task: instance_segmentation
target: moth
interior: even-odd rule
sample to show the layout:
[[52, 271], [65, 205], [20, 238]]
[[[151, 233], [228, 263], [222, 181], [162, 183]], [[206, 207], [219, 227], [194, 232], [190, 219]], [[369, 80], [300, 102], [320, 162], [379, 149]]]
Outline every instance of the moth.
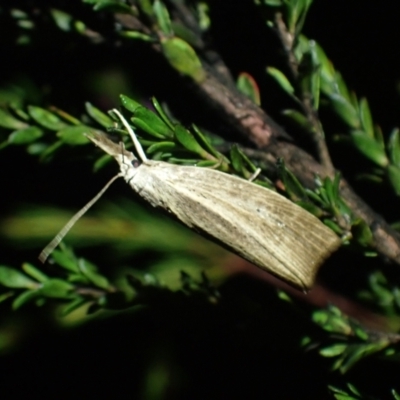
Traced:
[[44, 249], [39, 258], [44, 261], [77, 219], [96, 201], [116, 178], [123, 177], [129, 186], [141, 197], [154, 207], [162, 209], [190, 228], [218, 243], [259, 267], [266, 270], [296, 287], [306, 291], [312, 287], [319, 267], [341, 244], [340, 238], [317, 218], [279, 194], [273, 191], [232, 175], [213, 169], [190, 166], [180, 166], [161, 161], [148, 160], [133, 130], [118, 110], [112, 110], [131, 136], [139, 159], [135, 155], [108, 139], [105, 135], [94, 133], [86, 136], [119, 163], [120, 171], [93, 200], [77, 213], [54, 240]]

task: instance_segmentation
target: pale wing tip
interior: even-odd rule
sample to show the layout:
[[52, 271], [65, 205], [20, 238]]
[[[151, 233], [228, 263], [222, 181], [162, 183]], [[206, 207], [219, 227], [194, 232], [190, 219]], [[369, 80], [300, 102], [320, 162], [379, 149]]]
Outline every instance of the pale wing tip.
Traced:
[[[331, 231], [327, 239], [324, 247], [322, 247], [318, 254], [315, 255], [314, 261], [308, 260], [308, 267], [306, 271], [303, 271], [302, 276], [297, 283], [298, 287], [302, 289], [306, 295], [310, 289], [311, 290], [314, 285], [319, 269], [332, 254], [340, 248], [342, 241], [336, 234]], [[302, 283], [299, 285], [298, 283]]]
[[92, 131], [84, 136], [86, 137], [108, 154], [113, 157], [117, 157], [122, 155], [132, 162], [133, 159], [133, 153], [126, 151], [123, 145], [115, 143], [106, 137], [106, 135], [96, 131]]

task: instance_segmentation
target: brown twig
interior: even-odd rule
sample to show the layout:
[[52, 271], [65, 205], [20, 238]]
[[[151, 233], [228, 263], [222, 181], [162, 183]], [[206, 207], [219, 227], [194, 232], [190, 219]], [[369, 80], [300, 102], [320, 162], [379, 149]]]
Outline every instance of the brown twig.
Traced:
[[[333, 178], [335, 170], [329, 166], [320, 164], [311, 156], [292, 142], [290, 136], [271, 118], [261, 108], [254, 104], [251, 100], [221, 78], [212, 65], [208, 65], [204, 65], [208, 72], [206, 78], [201, 82], [193, 83], [206, 104], [218, 112], [219, 116], [234, 130], [240, 133], [257, 147], [262, 150], [269, 162], [275, 162], [279, 158], [283, 158], [286, 164], [306, 187], [315, 188], [315, 176]], [[400, 265], [400, 236], [356, 194], [343, 178], [340, 184], [341, 196], [351, 209], [354, 215], [363, 219], [368, 223], [372, 230], [375, 244], [375, 251], [394, 262]], [[141, 22], [135, 19], [135, 26], [142, 25], [143, 31], [148, 31]], [[124, 19], [118, 19], [123, 26], [129, 19], [125, 15]], [[153, 49], [158, 52], [162, 51], [159, 46], [153, 44]]]
[[[331, 160], [328, 148], [325, 139], [325, 135], [316, 111], [313, 106], [311, 101], [312, 97], [311, 93], [307, 93], [302, 90], [299, 90], [300, 96], [299, 102], [305, 116], [306, 116], [311, 129], [309, 129], [310, 136], [314, 142], [320, 163], [323, 165], [330, 174], [334, 173], [335, 169]], [[300, 73], [300, 66], [294, 52], [295, 40], [295, 36], [288, 30], [281, 13], [275, 13], [275, 20], [276, 32], [285, 51], [288, 63], [288, 65], [295, 82], [299, 81]]]

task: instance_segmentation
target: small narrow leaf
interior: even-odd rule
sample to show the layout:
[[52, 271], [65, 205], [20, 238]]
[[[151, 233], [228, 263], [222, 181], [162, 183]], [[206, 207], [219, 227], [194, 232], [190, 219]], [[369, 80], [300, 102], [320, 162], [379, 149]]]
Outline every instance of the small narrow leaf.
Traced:
[[20, 307], [34, 299], [40, 294], [39, 290], [27, 290], [23, 292], [19, 295], [19, 296], [15, 298], [12, 304], [12, 309], [15, 310], [19, 309]]
[[360, 219], [358, 219], [353, 223], [351, 228], [352, 234], [354, 238], [361, 246], [366, 246], [364, 247], [371, 246], [373, 243], [373, 235], [368, 225], [364, 220]]
[[225, 161], [229, 162], [226, 158], [213, 147], [208, 139], [198, 127], [194, 124], [192, 124], [192, 127], [193, 131], [196, 135], [199, 144], [211, 154], [218, 159], [220, 159], [224, 158]]
[[34, 106], [28, 106], [28, 111], [30, 116], [38, 123], [47, 129], [57, 131], [67, 126], [58, 116], [51, 112], [40, 107]]
[[131, 119], [135, 126], [136, 126], [153, 136], [162, 139], [169, 138], [173, 138], [173, 133], [170, 129], [164, 122], [161, 118], [160, 118], [153, 112], [145, 107], [141, 106], [135, 109], [134, 115]]
[[154, 15], [156, 16], [157, 22], [162, 32], [167, 35], [171, 35], [173, 34], [173, 30], [172, 30], [170, 17], [167, 9], [164, 4], [160, 1], [159, 0], [155, 0], [153, 4]]
[[8, 138], [8, 141], [10, 144], [21, 145], [29, 144], [36, 141], [38, 139], [43, 136], [43, 131], [39, 128], [35, 126], [31, 126], [24, 129], [18, 130], [11, 133]]
[[31, 264], [27, 263], [22, 264], [22, 268], [26, 274], [30, 275], [32, 277], [37, 281], [40, 282], [44, 282], [48, 280], [50, 278]]
[[234, 170], [242, 175], [243, 175], [243, 172], [245, 169], [243, 162], [243, 157], [242, 159], [241, 154], [238, 149], [237, 145], [233, 145], [230, 150], [230, 157]]
[[192, 47], [186, 42], [179, 38], [176, 37], [172, 38], [163, 38], [161, 41], [162, 52], [172, 67], [182, 74], [190, 77], [197, 82], [201, 82], [206, 78], [206, 74], [196, 53]]
[[295, 90], [294, 89], [294, 88], [290, 82], [284, 74], [279, 70], [273, 67], [267, 67], [267, 72], [271, 77], [275, 79], [275, 80], [281, 87], [284, 91], [290, 95], [293, 95]]
[[84, 305], [84, 304], [88, 302], [88, 300], [84, 298], [79, 297], [73, 300], [65, 306], [62, 310], [61, 315], [64, 317], [68, 315], [72, 312]]
[[320, 350], [319, 352], [322, 356], [327, 357], [333, 357], [337, 356], [341, 354], [346, 350], [347, 346], [346, 344], [335, 344], [321, 349]]
[[71, 145], [80, 145], [87, 144], [89, 141], [85, 135], [94, 129], [83, 125], [80, 126], [70, 126], [61, 130], [57, 132], [57, 136], [65, 143]]
[[181, 144], [188, 150], [200, 155], [202, 155], [206, 153], [198, 143], [192, 134], [186, 129], [182, 126], [178, 124], [175, 128], [175, 134], [176, 138], [179, 142]]
[[97, 273], [96, 268], [91, 264], [87, 261], [83, 259], [79, 259], [79, 266], [80, 270], [83, 274], [85, 276], [96, 286], [103, 289], [107, 289], [110, 287], [110, 283], [108, 282], [107, 278]]
[[174, 124], [167, 115], [163, 109], [161, 105], [155, 97], [153, 96], [151, 99], [153, 105], [160, 117], [163, 121], [171, 130], [172, 132], [174, 129]]
[[56, 249], [52, 252], [51, 256], [56, 263], [69, 271], [77, 273], [79, 272], [79, 267], [78, 269], [77, 261], [72, 255], [67, 252]]
[[162, 141], [164, 142], [159, 142], [152, 145], [148, 148], [146, 149], [146, 153], [149, 154], [160, 152], [169, 152], [173, 150], [177, 147], [175, 143], [174, 142]]
[[135, 39], [140, 40], [146, 42], [155, 42], [156, 40], [152, 36], [148, 35], [145, 34], [138, 31], [122, 31], [118, 34], [122, 37], [124, 37], [130, 39]]
[[132, 99], [125, 95], [121, 94], [120, 97], [120, 99], [122, 106], [133, 113], [134, 113], [137, 108], [142, 106], [141, 105], [141, 104]]
[[368, 158], [374, 162], [378, 165], [382, 167], [386, 167], [389, 161], [388, 160], [384, 149], [380, 147], [379, 143], [365, 134], [363, 131], [356, 130], [351, 132], [351, 136], [353, 143], [358, 150]]
[[389, 138], [388, 149], [390, 161], [398, 167], [400, 167], [400, 140], [399, 129], [395, 128], [392, 132]]
[[72, 284], [60, 279], [50, 279], [44, 282], [40, 290], [40, 294], [46, 297], [53, 298], [59, 298], [66, 299], [71, 298], [71, 293], [74, 288]]
[[9, 267], [4, 266], [0, 266], [0, 284], [6, 287], [13, 288], [18, 288], [35, 289], [38, 287], [38, 283], [28, 277], [24, 274], [17, 270]]
[[249, 74], [245, 72], [241, 72], [237, 80], [237, 87], [239, 90], [241, 92], [252, 100], [255, 104], [260, 105], [261, 103], [260, 95], [260, 91], [258, 86], [254, 78]]
[[92, 105], [91, 103], [87, 102], [85, 104], [86, 112], [98, 123], [105, 128], [109, 128], [113, 125], [113, 121], [108, 115], [104, 113], [100, 110]]
[[357, 129], [360, 127], [360, 123], [359, 118], [357, 112], [351, 103], [339, 94], [334, 94], [330, 96], [332, 106], [337, 114], [352, 128]]
[[9, 129], [18, 129], [18, 130], [27, 128], [28, 126], [27, 124], [15, 118], [10, 114], [3, 109], [0, 108], [0, 127], [6, 128]]
[[387, 176], [397, 196], [400, 196], [400, 168], [396, 165], [391, 164], [386, 168]]
[[57, 27], [63, 31], [68, 32], [71, 30], [71, 22], [73, 19], [71, 15], [63, 11], [53, 8], [49, 10], [52, 17]]
[[373, 138], [374, 136], [374, 130], [371, 113], [369, 107], [367, 100], [364, 98], [362, 98], [359, 103], [360, 118], [363, 130], [364, 130], [369, 137]]
[[280, 159], [277, 164], [278, 172], [280, 177], [285, 185], [285, 189], [291, 200], [296, 201], [307, 199], [307, 195], [305, 190], [293, 173], [287, 169], [282, 159]]
[[282, 112], [282, 114], [288, 117], [292, 120], [300, 127], [307, 131], [309, 131], [312, 127], [305, 115], [296, 110], [292, 109], [287, 109]]

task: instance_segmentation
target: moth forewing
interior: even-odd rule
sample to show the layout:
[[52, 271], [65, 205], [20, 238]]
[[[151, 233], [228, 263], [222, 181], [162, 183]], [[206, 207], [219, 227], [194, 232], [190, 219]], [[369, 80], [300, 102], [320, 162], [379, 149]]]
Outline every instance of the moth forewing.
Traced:
[[189, 227], [211, 238], [261, 268], [267, 270], [297, 287], [306, 290], [313, 285], [318, 268], [330, 254], [340, 246], [341, 240], [318, 219], [306, 211], [275, 192], [237, 177], [212, 169], [175, 165], [159, 161], [145, 160], [136, 168], [132, 163], [136, 158], [129, 152], [120, 148], [103, 136], [96, 134], [89, 137], [92, 141], [117, 160], [120, 165], [121, 173], [132, 189], [153, 206], [161, 208]]

